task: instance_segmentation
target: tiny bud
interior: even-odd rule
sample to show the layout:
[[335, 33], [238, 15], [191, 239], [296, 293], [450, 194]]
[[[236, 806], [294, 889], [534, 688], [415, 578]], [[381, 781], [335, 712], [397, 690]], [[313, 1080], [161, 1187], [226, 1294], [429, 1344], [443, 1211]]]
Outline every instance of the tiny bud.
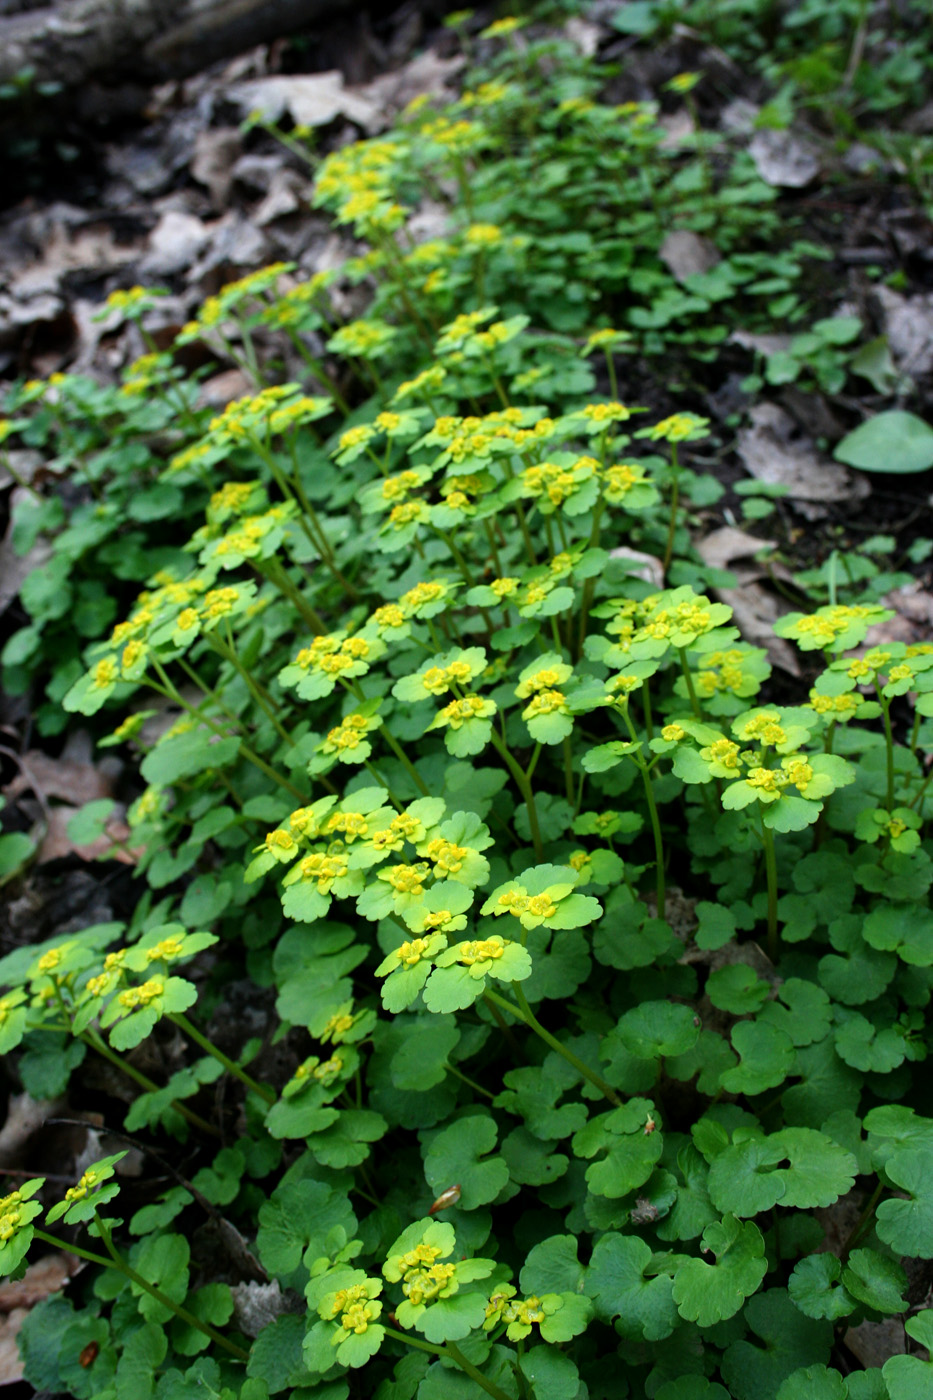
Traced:
[[82, 1368], [86, 1369], [92, 1366], [98, 1355], [100, 1349], [97, 1341], [90, 1341], [82, 1350], [79, 1355], [79, 1363]]
[[461, 1196], [461, 1188], [460, 1184], [455, 1184], [441, 1193], [429, 1209], [428, 1214], [432, 1216], [458, 1203]]
[[655, 1131], [657, 1126], [656, 1121], [649, 1115], [646, 1121], [643, 1131], [645, 1135], [649, 1135]]

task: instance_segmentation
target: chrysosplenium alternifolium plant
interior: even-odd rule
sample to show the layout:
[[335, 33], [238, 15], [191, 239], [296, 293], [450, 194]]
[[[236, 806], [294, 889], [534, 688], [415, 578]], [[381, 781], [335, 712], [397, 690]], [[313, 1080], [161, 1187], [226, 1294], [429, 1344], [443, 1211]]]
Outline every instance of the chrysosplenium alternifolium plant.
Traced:
[[[119, 720], [107, 742], [133, 744], [146, 786], [130, 810], [131, 844], [150, 887], [129, 927], [105, 924], [3, 959], [0, 1043], [36, 1096], [55, 1095], [90, 1051], [135, 1084], [125, 1132], [184, 1145], [156, 1159], [161, 1180], [127, 1220], [114, 1215], [121, 1153], [98, 1160], [54, 1205], [37, 1177], [0, 1201], [0, 1267], [11, 1273], [54, 1224], [87, 1228], [69, 1249], [103, 1269], [79, 1300], [53, 1298], [23, 1328], [31, 1373], [83, 1400], [214, 1395], [252, 1400], [488, 1396], [543, 1400], [626, 1395], [674, 1400], [912, 1399], [929, 1387], [930, 1363], [910, 1354], [844, 1377], [833, 1346], [846, 1326], [909, 1312], [904, 1259], [933, 1253], [933, 1127], [921, 1080], [933, 963], [926, 745], [933, 713], [933, 645], [864, 644], [886, 610], [862, 599], [784, 618], [776, 630], [818, 660], [796, 704], [772, 704], [766, 652], [745, 642], [689, 557], [681, 500], [703, 492], [688, 455], [709, 424], [687, 411], [652, 422], [615, 392], [544, 395], [526, 315], [489, 302], [443, 319], [444, 277], [417, 284], [386, 179], [395, 143], [370, 141], [324, 163], [318, 194], [373, 244], [353, 273], [381, 277], [380, 313], [337, 326], [323, 277], [287, 285], [280, 266], [222, 290], [179, 339], [202, 339], [259, 374], [258, 329], [288, 335], [308, 361], [308, 383], [263, 384], [205, 423], [167, 354], [136, 368], [187, 429], [158, 484], [206, 507], [192, 532], [70, 680], [64, 713]], [[258, 1039], [225, 1047], [203, 1030], [233, 966], [274, 996], [289, 1067], [276, 1074]], [[425, 118], [415, 153], [441, 148], [466, 180], [484, 140], [474, 121]], [[161, 1075], [132, 1052], [174, 1037], [190, 1048], [182, 1067]], [[236, 1305], [231, 1283], [264, 1280], [277, 1301], [260, 1321]], [[238, 1243], [219, 1279], [197, 1230], [207, 1219]], [[501, 243], [497, 228], [472, 221], [463, 238], [475, 272]], [[338, 353], [373, 394], [351, 411], [341, 395]], [[653, 583], [611, 550], [623, 541], [654, 557]], [[822, 1216], [855, 1191], [830, 1250]], [[930, 1309], [908, 1317], [910, 1338], [933, 1343]], [[208, 1091], [224, 1075], [236, 1082], [235, 1114]], [[54, 411], [58, 386], [24, 392]], [[159, 732], [146, 698], [171, 715]], [[117, 309], [143, 315], [145, 292]]]

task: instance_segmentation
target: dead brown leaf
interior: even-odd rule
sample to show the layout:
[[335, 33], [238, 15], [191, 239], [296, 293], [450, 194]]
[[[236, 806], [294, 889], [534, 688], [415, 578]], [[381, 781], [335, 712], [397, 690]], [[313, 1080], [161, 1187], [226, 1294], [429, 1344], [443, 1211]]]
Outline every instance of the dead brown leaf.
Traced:
[[790, 572], [780, 563], [771, 563], [768, 570], [753, 564], [736, 564], [736, 560], [747, 559], [763, 550], [774, 548], [774, 542], [757, 538], [736, 527], [722, 527], [695, 544], [703, 561], [715, 568], [727, 568], [737, 577], [737, 587], [714, 589], [715, 596], [733, 609], [733, 620], [744, 640], [753, 645], [764, 647], [772, 664], [792, 675], [799, 676], [801, 672], [797, 651], [790, 643], [774, 634], [773, 623], [787, 610], [774, 591], [761, 582], [772, 574], [790, 580]]
[[892, 1317], [878, 1323], [864, 1322], [857, 1327], [847, 1329], [844, 1338], [845, 1344], [866, 1369], [882, 1367], [890, 1357], [906, 1351], [904, 1326], [900, 1319]]
[[665, 237], [659, 249], [658, 255], [678, 282], [683, 283], [688, 277], [709, 272], [720, 260], [720, 255], [714, 244], [708, 239], [690, 230], [671, 230]]
[[233, 165], [242, 151], [243, 139], [241, 132], [236, 127], [206, 128], [195, 139], [193, 156], [189, 168], [193, 179], [208, 189], [215, 209], [220, 210], [226, 208], [233, 181]]
[[928, 374], [933, 368], [933, 293], [908, 298], [880, 284], [874, 289], [873, 296], [880, 308], [889, 349], [899, 370], [914, 377]]
[[24, 1092], [10, 1097], [7, 1107], [6, 1118], [0, 1130], [0, 1165], [4, 1166], [12, 1164], [25, 1147], [29, 1140], [43, 1125], [46, 1119], [58, 1107], [58, 1101], [37, 1101]]
[[0, 1285], [0, 1313], [10, 1313], [17, 1309], [28, 1309], [51, 1294], [60, 1290], [81, 1266], [79, 1261], [73, 1256], [61, 1253], [41, 1257], [28, 1266], [23, 1277], [17, 1280], [4, 1280]]
[[46, 831], [37, 853], [37, 864], [42, 864], [73, 855], [89, 862], [103, 856], [109, 856], [123, 864], [133, 865], [142, 851], [131, 852], [116, 844], [126, 842], [131, 834], [128, 825], [120, 818], [115, 817], [106, 823], [105, 834], [91, 844], [78, 845], [68, 835], [68, 825], [81, 809], [72, 805], [61, 805], [49, 809], [46, 819]]
[[748, 474], [766, 483], [786, 485], [792, 502], [816, 502], [853, 501], [863, 499], [870, 494], [870, 485], [863, 475], [854, 473], [820, 453], [809, 439], [798, 433], [793, 419], [775, 403], [764, 402], [754, 406], [750, 412], [751, 426], [738, 433], [736, 449]]
[[16, 1308], [0, 1321], [0, 1385], [5, 1385], [20, 1381], [24, 1378], [24, 1364], [21, 1358], [16, 1338], [19, 1331], [28, 1314], [28, 1308]]
[[345, 87], [343, 74], [338, 69], [312, 74], [271, 76], [233, 84], [225, 94], [243, 119], [257, 111], [266, 121], [277, 122], [287, 114], [297, 124], [315, 128], [327, 125], [338, 117], [343, 117], [368, 131], [377, 129], [382, 114], [375, 97], [367, 94], [365, 89], [352, 90]]
[[620, 546], [610, 551], [610, 558], [621, 560], [626, 564], [628, 573], [660, 589], [664, 587], [664, 576], [661, 561], [654, 556], [624, 546]]
[[821, 164], [820, 153], [812, 141], [804, 136], [795, 134], [789, 130], [764, 129], [755, 132], [749, 143], [748, 150], [762, 179], [773, 187], [800, 188], [812, 182], [820, 172]]
[[14, 798], [30, 790], [42, 799], [59, 798], [76, 808], [85, 804], [111, 795], [112, 781], [101, 768], [85, 761], [77, 761], [64, 756], [56, 758], [37, 750], [30, 750], [17, 759], [20, 771], [2, 790], [7, 797]]

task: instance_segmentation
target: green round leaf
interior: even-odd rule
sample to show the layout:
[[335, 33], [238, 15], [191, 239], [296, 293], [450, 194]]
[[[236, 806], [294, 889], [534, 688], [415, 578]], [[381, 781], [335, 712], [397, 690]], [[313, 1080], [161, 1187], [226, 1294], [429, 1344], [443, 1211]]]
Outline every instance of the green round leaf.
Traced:
[[907, 474], [925, 471], [933, 465], [933, 428], [921, 418], [902, 410], [890, 410], [876, 415], [845, 436], [837, 445], [833, 454], [836, 460], [866, 471], [895, 474]]

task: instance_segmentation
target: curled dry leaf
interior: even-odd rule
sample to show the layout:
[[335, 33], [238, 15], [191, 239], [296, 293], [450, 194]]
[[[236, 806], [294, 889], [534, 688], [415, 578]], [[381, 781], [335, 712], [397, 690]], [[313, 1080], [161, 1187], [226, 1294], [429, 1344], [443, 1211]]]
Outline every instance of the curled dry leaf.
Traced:
[[780, 564], [771, 564], [767, 570], [755, 564], [737, 565], [735, 561], [751, 558], [763, 550], [774, 548], [774, 542], [757, 538], [736, 527], [723, 527], [697, 542], [696, 547], [703, 561], [714, 568], [727, 568], [737, 577], [737, 587], [713, 590], [718, 598], [733, 609], [733, 620], [746, 642], [764, 647], [773, 665], [794, 676], [801, 674], [797, 652], [790, 643], [774, 634], [773, 625], [777, 618], [787, 610], [774, 591], [762, 584], [761, 580], [777, 573], [790, 580], [790, 573]]
[[863, 499], [871, 492], [867, 480], [821, 454], [809, 439], [798, 435], [795, 421], [775, 403], [762, 402], [750, 411], [751, 426], [738, 433], [736, 448], [743, 465], [751, 476], [768, 483], [786, 485], [791, 501], [817, 502], [852, 501]]
[[[63, 1287], [81, 1266], [74, 1256], [60, 1253], [43, 1256], [29, 1265], [23, 1277], [17, 1280], [5, 1279], [0, 1285], [0, 1312], [9, 1313], [16, 1309], [28, 1309]], [[0, 1365], [0, 1380], [2, 1380], [2, 1365]]]
[[714, 244], [708, 239], [690, 230], [671, 230], [665, 237], [658, 251], [658, 256], [678, 282], [684, 283], [689, 277], [708, 272], [721, 261], [720, 255]]
[[933, 293], [907, 298], [884, 286], [878, 286], [873, 294], [880, 308], [888, 347], [898, 369], [903, 373], [916, 377], [928, 374], [933, 368]]
[[807, 138], [786, 130], [765, 129], [756, 132], [749, 144], [749, 152], [762, 179], [770, 186], [788, 188], [800, 188], [812, 182], [820, 172], [821, 163], [819, 153], [815, 145]]

